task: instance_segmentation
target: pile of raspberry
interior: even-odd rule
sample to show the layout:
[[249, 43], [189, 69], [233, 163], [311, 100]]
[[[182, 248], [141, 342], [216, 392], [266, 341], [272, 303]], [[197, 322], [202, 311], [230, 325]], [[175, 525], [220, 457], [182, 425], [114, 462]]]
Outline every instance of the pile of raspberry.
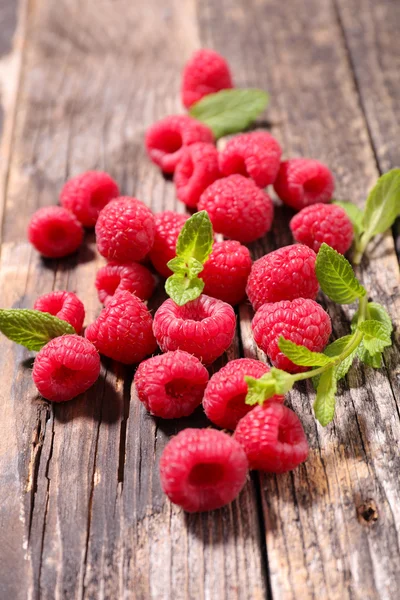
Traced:
[[[261, 377], [271, 368], [263, 361], [246, 358], [232, 360], [210, 377], [210, 366], [229, 349], [236, 331], [236, 304], [249, 301], [255, 310], [252, 326], [255, 342], [273, 365], [292, 373], [307, 369], [295, 365], [280, 352], [278, 342], [280, 335], [313, 351], [323, 351], [331, 334], [331, 318], [316, 301], [319, 287], [315, 271], [316, 252], [324, 241], [343, 254], [350, 248], [354, 231], [343, 209], [330, 203], [334, 188], [334, 177], [326, 166], [314, 159], [296, 158], [281, 161], [282, 150], [278, 142], [265, 130], [231, 136], [222, 151], [217, 150], [211, 129], [188, 115], [173, 115], [147, 128], [145, 143], [150, 158], [165, 173], [173, 173], [177, 197], [192, 210], [207, 210], [215, 234], [220, 234], [200, 276], [206, 284], [202, 296], [180, 307], [169, 298], [152, 314], [147, 305], [160, 281], [172, 274], [166, 263], [175, 257], [177, 238], [189, 215], [179, 212], [167, 211], [155, 214], [138, 198], [120, 195], [118, 184], [106, 172], [90, 171], [70, 179], [61, 190], [60, 205], [42, 208], [33, 215], [28, 228], [29, 240], [45, 258], [58, 259], [77, 251], [84, 240], [84, 228], [94, 228], [98, 252], [105, 260], [94, 281], [102, 308], [96, 320], [83, 328], [85, 312], [82, 302], [73, 292], [53, 291], [39, 298], [34, 308], [66, 320], [77, 333], [52, 339], [36, 356], [32, 377], [42, 397], [55, 402], [64, 402], [86, 392], [100, 376], [100, 355], [136, 367], [135, 379], [137, 398], [152, 415], [166, 419], [186, 417], [201, 406], [214, 428], [183, 430], [167, 444], [160, 461], [161, 485], [171, 501], [192, 512], [216, 509], [234, 500], [245, 484], [250, 468], [279, 474], [295, 468], [307, 459], [308, 443], [298, 416], [284, 404], [284, 398], [278, 395], [255, 407], [246, 404], [246, 376]], [[230, 69], [223, 57], [213, 51], [204, 49], [195, 53], [183, 71], [181, 99], [187, 109], [206, 95], [233, 87]], [[296, 244], [280, 248], [253, 262], [247, 244], [265, 235], [273, 225], [274, 203], [265, 189], [272, 185], [279, 199], [298, 213], [289, 222]]]

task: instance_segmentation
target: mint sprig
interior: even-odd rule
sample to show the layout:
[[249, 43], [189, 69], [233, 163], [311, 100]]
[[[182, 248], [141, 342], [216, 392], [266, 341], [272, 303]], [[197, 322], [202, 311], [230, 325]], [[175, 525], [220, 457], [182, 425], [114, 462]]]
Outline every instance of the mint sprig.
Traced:
[[200, 211], [187, 220], [180, 233], [177, 241], [176, 250], [177, 256], [166, 264], [175, 273], [168, 278], [165, 285], [165, 289], [167, 293], [175, 303], [181, 306], [199, 297], [204, 289], [204, 281], [198, 276], [203, 270], [203, 266], [212, 251], [213, 241], [213, 232], [211, 223], [207, 211]]
[[322, 290], [333, 300], [348, 304], [358, 299], [358, 309], [352, 320], [352, 333], [336, 340], [325, 348], [323, 353], [315, 352], [282, 337], [279, 340], [279, 349], [294, 363], [300, 366], [316, 367], [306, 372], [291, 374], [274, 368], [260, 379], [245, 377], [248, 387], [246, 403], [250, 404], [261, 403], [276, 394], [281, 394], [291, 389], [297, 381], [312, 379], [317, 391], [314, 410], [317, 419], [324, 427], [334, 419], [337, 382], [346, 375], [357, 356], [370, 367], [380, 368], [383, 349], [391, 345], [392, 322], [384, 307], [376, 303], [368, 302], [365, 288], [360, 284], [347, 260], [327, 245], [323, 243], [317, 256], [316, 271]]
[[0, 309], [0, 331], [11, 340], [33, 351], [38, 351], [52, 339], [67, 334], [76, 334], [74, 328], [68, 323], [48, 313], [44, 313], [40, 311], [27, 309]]

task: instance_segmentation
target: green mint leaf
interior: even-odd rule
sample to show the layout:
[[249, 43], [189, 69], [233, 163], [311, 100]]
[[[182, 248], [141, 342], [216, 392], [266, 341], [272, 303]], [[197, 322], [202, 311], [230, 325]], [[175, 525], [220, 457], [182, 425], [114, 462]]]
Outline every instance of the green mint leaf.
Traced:
[[325, 243], [323, 243], [318, 253], [316, 263], [316, 274], [322, 290], [326, 295], [334, 301], [341, 304], [349, 304], [353, 302], [358, 298], [365, 296], [366, 292], [365, 288], [359, 283], [350, 264], [345, 257], [337, 252]]
[[248, 392], [246, 396], [246, 404], [253, 405], [258, 404], [262, 405], [268, 399], [275, 395], [283, 395], [293, 387], [293, 380], [291, 375], [281, 370], [275, 368], [258, 379], [248, 376], [244, 376], [248, 387]]
[[[391, 319], [387, 311], [381, 304], [373, 302], [369, 302], [367, 306], [367, 319], [370, 320], [371, 319], [380, 322], [384, 326], [388, 336], [390, 337], [393, 330], [393, 327]], [[359, 310], [354, 315], [351, 322], [351, 328], [353, 332], [357, 329], [359, 316]]]
[[176, 249], [177, 257], [182, 258], [187, 262], [193, 258], [203, 264], [206, 261], [212, 250], [213, 240], [213, 232], [211, 223], [207, 211], [201, 211], [196, 213], [186, 221], [178, 237]]
[[265, 91], [258, 89], [242, 89], [237, 88], [222, 90], [216, 93], [206, 95], [198, 102], [190, 108], [190, 115], [204, 123], [211, 128], [216, 139], [226, 135], [243, 131], [255, 121], [259, 114], [263, 112], [267, 105], [269, 100], [269, 96]]
[[33, 351], [38, 351], [52, 339], [67, 334], [76, 334], [75, 330], [69, 323], [49, 314], [35, 310], [25, 309], [0, 309], [0, 331], [11, 340]]
[[317, 390], [317, 396], [314, 405], [315, 416], [322, 426], [325, 426], [333, 420], [335, 411], [335, 397], [337, 386], [334, 368], [332, 367], [323, 373], [320, 378]]
[[275, 379], [275, 392], [279, 395], [283, 395], [289, 391], [293, 386], [293, 377], [285, 371], [273, 367], [270, 372], [271, 376]]
[[181, 257], [177, 257], [176, 255], [176, 257], [172, 259], [167, 263], [167, 267], [174, 273], [187, 272], [188, 269], [186, 261]]
[[382, 364], [382, 352], [379, 352], [372, 355], [367, 351], [362, 341], [357, 350], [357, 355], [360, 360], [365, 364], [370, 367], [377, 369], [381, 368]]
[[202, 272], [204, 268], [202, 263], [192, 256], [188, 261], [188, 274], [189, 278], [194, 278]]
[[363, 211], [359, 207], [354, 204], [350, 202], [344, 201], [334, 201], [333, 204], [337, 205], [344, 209], [346, 213], [353, 225], [356, 234], [359, 235], [364, 231], [363, 223]]
[[[324, 353], [329, 357], [334, 358], [338, 356], [344, 352], [346, 348], [350, 345], [354, 338], [354, 335], [348, 335], [336, 340], [325, 348]], [[335, 375], [337, 381], [345, 377], [350, 368], [357, 353], [357, 346], [348, 357], [345, 358], [336, 366], [334, 371]]]
[[182, 306], [188, 302], [198, 298], [201, 294], [204, 288], [204, 284], [203, 280], [196, 278], [190, 279], [185, 274], [177, 273], [168, 278], [165, 285], [165, 290], [170, 297], [177, 305]]
[[363, 342], [364, 348], [372, 355], [383, 352], [384, 348], [391, 345], [391, 338], [387, 331], [386, 326], [378, 321], [372, 320], [371, 319], [362, 322], [358, 325], [358, 329], [364, 333]]
[[365, 231], [363, 239], [369, 240], [376, 234], [382, 233], [392, 226], [397, 216], [400, 216], [400, 169], [393, 169], [380, 177], [377, 183], [368, 196], [364, 212], [363, 224]]
[[278, 345], [281, 352], [295, 364], [301, 366], [324, 366], [330, 363], [332, 361], [324, 354], [310, 351], [309, 349], [304, 346], [298, 345], [291, 341], [281, 336], [279, 339]]

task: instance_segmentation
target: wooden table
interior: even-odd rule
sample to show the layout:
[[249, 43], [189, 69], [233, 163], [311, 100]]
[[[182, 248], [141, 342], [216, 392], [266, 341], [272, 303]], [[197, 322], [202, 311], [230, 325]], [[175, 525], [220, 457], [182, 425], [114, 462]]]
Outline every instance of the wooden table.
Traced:
[[[171, 423], [151, 418], [131, 393], [133, 370], [107, 361], [97, 385], [83, 397], [56, 407], [38, 399], [31, 378], [32, 354], [2, 337], [0, 341], [1, 404], [0, 423], [0, 594], [1, 600], [37, 599], [252, 599], [297, 600], [398, 599], [400, 595], [400, 487], [399, 344], [385, 352], [384, 368], [378, 371], [356, 367], [341, 386], [335, 422], [324, 429], [317, 424], [312, 413], [313, 392], [306, 384], [290, 394], [290, 403], [301, 417], [312, 447], [308, 461], [294, 472], [278, 477], [252, 474], [238, 501], [214, 513], [188, 516], [165, 500], [158, 481], [157, 462], [169, 436], [186, 426], [205, 424], [201, 415]], [[281, 142], [286, 156], [313, 156], [329, 164], [336, 175], [336, 197], [361, 204], [380, 173], [400, 164], [400, 3], [395, 0], [62, 0], [28, 0], [21, 2], [13, 52], [10, 45], [17, 15], [13, 0], [1, 0], [0, 67], [4, 120], [1, 156], [3, 229], [0, 273], [1, 307], [32, 307], [37, 296], [54, 288], [74, 290], [84, 301], [89, 323], [101, 310], [92, 284], [100, 263], [91, 234], [78, 256], [58, 262], [42, 261], [26, 241], [27, 220], [37, 207], [55, 203], [65, 178], [90, 168], [106, 169], [120, 182], [123, 193], [137, 195], [156, 211], [178, 207], [171, 182], [165, 180], [145, 155], [142, 138], [146, 127], [160, 117], [181, 110], [178, 93], [181, 67], [194, 49], [207, 45], [223, 53], [230, 62], [237, 86], [258, 86], [271, 92], [271, 104], [264, 123]], [[359, 273], [373, 299], [386, 305], [398, 327], [400, 315], [399, 272], [393, 237], [390, 232], [371, 245]], [[246, 304], [239, 308], [240, 327], [228, 357], [257, 355], [250, 333], [251, 309]], [[273, 234], [251, 248], [255, 257], [292, 241], [287, 224], [289, 212], [279, 209]], [[349, 331], [349, 310], [328, 304], [336, 337]]]

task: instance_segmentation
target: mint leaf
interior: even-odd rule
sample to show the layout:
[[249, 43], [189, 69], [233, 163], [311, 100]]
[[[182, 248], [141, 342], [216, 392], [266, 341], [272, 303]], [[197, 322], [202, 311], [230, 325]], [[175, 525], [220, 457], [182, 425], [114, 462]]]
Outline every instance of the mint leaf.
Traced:
[[333, 420], [335, 411], [335, 396], [337, 387], [336, 378], [334, 372], [334, 368], [332, 367], [326, 371], [321, 375], [317, 390], [317, 396], [314, 405], [315, 416], [322, 426], [325, 426]]
[[187, 262], [193, 257], [202, 264], [206, 261], [212, 250], [213, 240], [213, 232], [211, 223], [207, 211], [200, 211], [188, 219], [184, 225], [178, 237], [176, 248], [177, 257], [182, 258]]
[[228, 134], [241, 132], [254, 122], [259, 115], [266, 107], [269, 100], [269, 96], [265, 91], [258, 89], [242, 89], [237, 88], [222, 90], [213, 94], [208, 94], [190, 108], [190, 115], [204, 123], [211, 128], [216, 139]]
[[165, 285], [165, 290], [170, 297], [177, 305], [182, 306], [188, 302], [198, 298], [201, 294], [204, 288], [204, 281], [196, 277], [191, 279], [184, 274], [176, 273], [168, 278]]
[[187, 264], [184, 258], [175, 256], [177, 257], [172, 259], [167, 263], [167, 267], [172, 271], [175, 273], [178, 273], [187, 270]]
[[49, 314], [35, 310], [25, 309], [0, 309], [0, 331], [11, 340], [33, 351], [38, 351], [52, 339], [67, 334], [76, 334], [75, 330], [69, 323]]
[[400, 169], [393, 169], [380, 177], [377, 183], [368, 196], [364, 212], [363, 224], [365, 231], [363, 239], [369, 240], [376, 234], [382, 233], [392, 226], [397, 216], [400, 216]]
[[188, 274], [189, 278], [194, 278], [202, 272], [204, 268], [202, 263], [192, 256], [188, 261]]
[[377, 369], [381, 368], [382, 364], [382, 352], [379, 352], [372, 355], [368, 352], [364, 346], [362, 341], [357, 350], [357, 355], [360, 360], [365, 364], [370, 367]]
[[[384, 326], [388, 336], [390, 337], [393, 330], [393, 327], [391, 319], [387, 311], [381, 304], [373, 302], [369, 302], [367, 306], [367, 310], [366, 312], [368, 320], [374, 320], [380, 322]], [[359, 316], [359, 310], [354, 315], [352, 319], [351, 324], [352, 331], [355, 331], [357, 329]]]
[[378, 321], [372, 320], [367, 320], [362, 322], [358, 325], [358, 329], [364, 333], [363, 344], [366, 350], [372, 355], [382, 352], [384, 348], [391, 345], [391, 338], [387, 331], [386, 327]]
[[[348, 348], [354, 338], [354, 335], [348, 335], [339, 338], [325, 348], [324, 353], [329, 357], [334, 358], [338, 356], [344, 352], [346, 348]], [[357, 353], [357, 346], [348, 357], [345, 358], [336, 366], [334, 371], [335, 375], [337, 381], [341, 379], [346, 375], [350, 368]]]
[[316, 263], [316, 274], [322, 290], [330, 298], [334, 301], [341, 304], [349, 304], [353, 302], [358, 298], [365, 296], [366, 292], [365, 288], [360, 284], [356, 277], [350, 264], [345, 257], [337, 252], [325, 243], [323, 243], [318, 253]]
[[248, 387], [248, 392], [246, 396], [246, 404], [252, 405], [257, 404], [261, 405], [268, 399], [275, 395], [283, 395], [293, 387], [293, 377], [289, 374], [279, 369], [273, 368], [267, 373], [258, 379], [248, 376], [244, 378]]
[[359, 207], [354, 204], [350, 202], [344, 201], [334, 201], [333, 204], [337, 205], [344, 209], [346, 213], [353, 225], [356, 234], [359, 235], [364, 231], [363, 223], [363, 211]]
[[304, 346], [298, 345], [291, 341], [281, 336], [278, 343], [279, 348], [285, 355], [288, 358], [295, 364], [301, 366], [324, 366], [330, 363], [332, 361], [324, 354], [310, 351], [309, 349]]

